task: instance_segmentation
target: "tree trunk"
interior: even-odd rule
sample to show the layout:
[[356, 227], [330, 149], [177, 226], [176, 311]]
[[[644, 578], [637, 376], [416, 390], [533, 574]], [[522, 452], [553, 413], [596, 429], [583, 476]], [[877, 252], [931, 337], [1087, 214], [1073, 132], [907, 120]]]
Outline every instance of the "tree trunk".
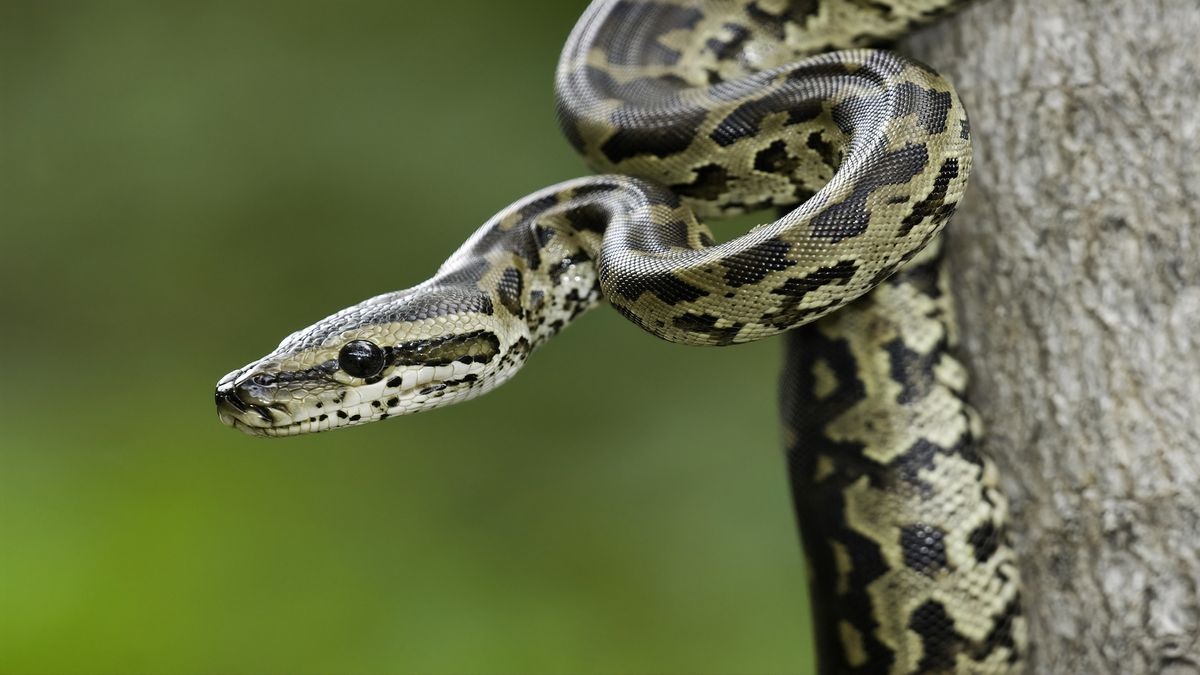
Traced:
[[1020, 558], [1032, 647], [1030, 673], [1200, 673], [1200, 233], [1200, 4], [1192, 0], [995, 0], [981, 3], [911, 39], [900, 50], [929, 63], [956, 83], [971, 116], [976, 161], [969, 191], [950, 227], [949, 257], [963, 324], [963, 355], [973, 375], [970, 398], [986, 421], [986, 450], [998, 461], [1013, 508], [1013, 534]]

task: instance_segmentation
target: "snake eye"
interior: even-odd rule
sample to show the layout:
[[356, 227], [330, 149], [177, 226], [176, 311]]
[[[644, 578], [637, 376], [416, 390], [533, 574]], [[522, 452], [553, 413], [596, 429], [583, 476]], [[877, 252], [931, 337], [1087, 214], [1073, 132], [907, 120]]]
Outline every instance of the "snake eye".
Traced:
[[353, 340], [342, 347], [338, 356], [338, 363], [341, 369], [351, 376], [361, 378], [369, 378], [378, 375], [386, 365], [386, 358], [382, 349], [372, 342], [365, 340]]

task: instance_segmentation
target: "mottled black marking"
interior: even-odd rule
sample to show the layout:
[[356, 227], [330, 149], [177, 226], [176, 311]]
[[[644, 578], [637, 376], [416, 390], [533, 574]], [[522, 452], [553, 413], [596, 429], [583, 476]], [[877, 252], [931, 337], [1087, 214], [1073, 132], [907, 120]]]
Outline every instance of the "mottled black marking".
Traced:
[[786, 112], [787, 116], [785, 126], [813, 120], [824, 114], [824, 107], [821, 101], [813, 99], [796, 100], [796, 93], [785, 89], [770, 92], [760, 98], [744, 102], [727, 115], [709, 134], [710, 138], [723, 147], [727, 147], [745, 138], [756, 137], [760, 134], [762, 121], [769, 115]]
[[523, 286], [523, 277], [519, 270], [513, 267], [508, 267], [502, 273], [496, 287], [497, 296], [501, 305], [517, 318], [524, 318], [525, 312], [522, 304]]
[[920, 124], [931, 134], [941, 134], [947, 129], [948, 115], [952, 107], [953, 97], [949, 91], [927, 90], [912, 82], [905, 82], [896, 88], [895, 94], [900, 114], [916, 113]]
[[348, 417], [348, 413], [342, 410], [338, 410], [336, 413], [337, 417], [341, 419], [345, 419]]
[[932, 218], [934, 223], [942, 223], [949, 219], [956, 209], [957, 202], [947, 202], [946, 198], [950, 184], [959, 174], [959, 165], [956, 158], [950, 158], [945, 160], [941, 166], [933, 188], [925, 199], [913, 205], [912, 211], [903, 219], [900, 232], [905, 235], [926, 218]]
[[990, 559], [997, 551], [1001, 542], [1000, 534], [993, 523], [989, 520], [976, 528], [968, 535], [968, 542], [972, 545], [975, 559], [982, 564]]
[[944, 529], [929, 524], [920, 523], [901, 527], [900, 542], [905, 565], [917, 572], [926, 576], [931, 577], [948, 566], [944, 540], [945, 534]]
[[638, 155], [650, 155], [664, 158], [685, 151], [693, 141], [694, 130], [708, 117], [708, 110], [698, 107], [674, 106], [671, 120], [656, 121], [649, 118], [642, 109], [623, 107], [613, 112], [613, 123], [619, 128], [600, 148], [604, 155], [614, 164]]
[[715, 164], [707, 164], [694, 170], [696, 177], [691, 183], [671, 185], [672, 189], [679, 195], [709, 201], [715, 201], [729, 190], [730, 173], [722, 166]]
[[562, 276], [572, 269], [574, 266], [590, 262], [591, 258], [583, 251], [578, 251], [563, 258], [555, 265], [548, 270], [548, 274], [555, 285], [560, 285]]
[[576, 287], [570, 289], [564, 296], [565, 307], [569, 307], [571, 311], [569, 319], [573, 321], [577, 317], [591, 307], [594, 302], [593, 297], [599, 297], [599, 286], [597, 280], [590, 290], [582, 291]]
[[889, 358], [890, 370], [893, 381], [901, 385], [901, 391], [897, 394], [896, 403], [907, 404], [926, 398], [936, 384], [936, 377], [934, 370], [944, 349], [944, 344], [926, 353], [918, 352], [912, 349], [900, 338], [895, 338], [882, 345]]
[[[641, 297], [643, 293], [650, 292], [668, 305], [675, 305], [696, 300], [707, 295], [707, 291], [692, 285], [669, 272], [660, 270], [616, 279], [605, 279], [606, 285], [613, 294], [631, 302]], [[601, 278], [607, 277], [607, 268], [601, 268]]]
[[946, 611], [945, 605], [931, 599], [913, 611], [907, 626], [921, 638], [923, 655], [918, 665], [918, 672], [953, 672], [956, 664], [956, 654], [965, 640], [955, 629], [953, 620]]
[[533, 220], [548, 210], [558, 205], [559, 201], [557, 194], [551, 194], [525, 201], [518, 210], [517, 219], [522, 222]]
[[873, 0], [850, 0], [850, 2], [863, 8], [874, 12], [886, 17], [892, 17], [894, 14], [894, 7], [884, 2], [880, 2]]
[[[815, 582], [810, 588], [814, 614], [823, 619], [815, 624], [818, 645], [837, 645], [840, 641], [837, 625], [844, 620], [859, 629], [869, 670], [847, 664], [845, 649], [820, 649], [819, 672], [842, 673], [889, 672], [896, 655], [892, 647], [881, 642], [874, 630], [879, 626], [875, 606], [866, 588], [892, 570], [875, 541], [845, 525], [846, 489], [864, 476], [876, 476], [885, 468], [863, 455], [860, 443], [837, 440], [828, 434], [825, 425], [860, 403], [867, 394], [865, 386], [858, 376], [858, 362], [846, 340], [827, 337], [817, 325], [807, 325], [788, 332], [786, 358], [781, 385], [781, 409], [794, 441], [788, 449], [788, 467], [795, 510]], [[813, 365], [820, 359], [839, 374], [833, 391], [818, 399]], [[845, 592], [833, 581], [842, 578], [832, 542], [839, 544], [851, 560]], [[817, 481], [820, 457], [834, 458], [833, 473]]]
[[478, 374], [468, 374], [461, 378], [452, 380], [448, 380], [443, 383], [445, 387], [452, 387], [464, 384], [470, 385], [478, 380]]
[[522, 227], [515, 231], [518, 233], [512, 238], [512, 242], [508, 249], [514, 252], [525, 261], [526, 265], [531, 269], [537, 269], [542, 264], [541, 255], [541, 248], [538, 244], [534, 235], [531, 227]]
[[735, 288], [760, 282], [771, 272], [782, 271], [794, 266], [795, 262], [787, 257], [792, 246], [781, 238], [776, 237], [761, 242], [724, 258], [721, 263], [726, 270], [724, 276], [727, 283]]
[[387, 405], [389, 408], [399, 406], [399, 397], [392, 397], [387, 400]]
[[610, 221], [610, 211], [597, 203], [585, 203], [566, 212], [565, 217], [572, 228], [581, 232], [592, 232], [600, 235], [604, 234]]
[[555, 235], [556, 231], [551, 227], [546, 227], [539, 224], [535, 224], [532, 229], [535, 241], [539, 247], [544, 248]]
[[[849, 76], [861, 78], [867, 81], [877, 82], [880, 76], [880, 72], [873, 72], [869, 69], [865, 69], [856, 63], [825, 59], [825, 60], [802, 62], [786, 74], [787, 79], [810, 88], [823, 81], [840, 81]], [[814, 96], [812, 100], [817, 103], [821, 100], [821, 96]], [[884, 55], [889, 59], [895, 61], [892, 56]]]
[[745, 323], [733, 322], [729, 325], [720, 327], [716, 325], [722, 318], [708, 314], [693, 314], [689, 312], [673, 319], [672, 323], [674, 327], [693, 334], [706, 336], [717, 345], [726, 345], [733, 344]]
[[791, 327], [805, 317], [827, 309], [830, 304], [811, 307], [802, 307], [809, 293], [830, 284], [846, 284], [852, 279], [858, 268], [856, 262], [849, 260], [841, 260], [833, 265], [820, 268], [802, 277], [793, 277], [788, 279], [781, 285], [769, 292], [774, 295], [784, 296], [785, 302], [779, 310], [765, 315], [764, 319], [773, 325], [781, 327]]
[[786, 34], [784, 26], [788, 23], [792, 23], [804, 28], [810, 17], [816, 15], [819, 10], [819, 0], [794, 0], [787, 4], [781, 14], [774, 14], [761, 7], [758, 2], [751, 2], [745, 7], [748, 18], [755, 23], [758, 28], [779, 40], [785, 40]]
[[748, 27], [734, 23], [727, 23], [722, 26], [730, 35], [728, 39], [709, 38], [705, 44], [706, 48], [713, 53], [717, 60], [728, 60], [735, 56], [752, 34]]
[[[1013, 632], [1015, 619], [1022, 614], [1019, 596], [1013, 598], [998, 615], [993, 617], [993, 627], [984, 640], [984, 649], [990, 649], [994, 647], [1005, 648], [1009, 651], [1009, 663], [1015, 663], [1021, 658], [1021, 654], [1016, 648]], [[998, 576], [1004, 576], [1001, 572]]]
[[754, 165], [755, 170], [771, 174], [790, 174], [799, 164], [799, 160], [788, 153], [784, 140], [775, 140], [767, 147], [757, 152], [755, 156]]
[[438, 383], [425, 387], [418, 391], [419, 395], [426, 395], [441, 391], [447, 388], [447, 383]]
[[[532, 345], [527, 338], [522, 337], [513, 343], [508, 352], [502, 357], [501, 366], [509, 364], [519, 363], [525, 359], [532, 350]], [[561, 321], [555, 321], [559, 326], [553, 330], [561, 329]]]
[[484, 329], [466, 333], [426, 339], [403, 343], [396, 345], [397, 363], [401, 365], [431, 366], [446, 365], [465, 359], [475, 363], [488, 363], [499, 353], [500, 339], [493, 333]]
[[841, 158], [840, 153], [836, 147], [824, 139], [821, 131], [815, 131], [810, 133], [806, 141], [806, 145], [820, 156], [825, 165], [832, 169], [836, 169], [841, 163]]
[[401, 386], [402, 382], [402, 376], [396, 376], [389, 379], [386, 384], [386, 387], [391, 388], [395, 388]]
[[881, 145], [877, 146], [878, 154], [873, 166], [855, 183], [851, 193], [843, 201], [827, 205], [811, 221], [811, 236], [836, 242], [859, 235], [869, 227], [871, 215], [867, 205], [868, 198], [877, 190], [887, 185], [904, 184], [910, 181], [924, 169], [928, 162], [928, 149], [923, 145], [910, 144], [894, 151], [885, 151]]
[[[934, 487], [922, 478], [922, 473], [933, 469], [935, 456], [952, 454], [952, 450], [943, 447], [924, 438], [918, 438], [914, 443], [892, 462], [891, 467], [900, 478], [910, 485], [916, 488], [924, 495], [928, 496], [933, 494]], [[881, 484], [876, 487], [886, 487]]]

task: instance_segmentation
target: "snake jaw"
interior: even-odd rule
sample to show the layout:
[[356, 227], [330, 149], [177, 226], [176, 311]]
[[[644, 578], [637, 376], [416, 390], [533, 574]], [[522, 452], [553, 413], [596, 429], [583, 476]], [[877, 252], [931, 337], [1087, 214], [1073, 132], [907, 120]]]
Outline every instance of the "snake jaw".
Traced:
[[219, 418], [224, 424], [241, 430], [247, 433], [256, 434], [264, 430], [292, 423], [286, 407], [261, 395], [263, 387], [255, 381], [260, 375], [254, 372], [254, 363], [246, 367], [230, 372], [218, 382], [214, 396]]

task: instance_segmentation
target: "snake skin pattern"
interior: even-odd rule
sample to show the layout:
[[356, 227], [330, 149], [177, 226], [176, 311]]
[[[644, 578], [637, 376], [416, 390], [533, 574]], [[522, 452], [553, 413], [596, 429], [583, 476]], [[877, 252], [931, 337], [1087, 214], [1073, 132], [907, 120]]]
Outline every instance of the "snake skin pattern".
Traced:
[[[976, 451], [977, 420], [962, 398], [966, 373], [949, 352], [955, 340], [952, 306], [937, 258], [939, 233], [964, 192], [971, 162], [968, 118], [953, 88], [930, 68], [890, 52], [861, 47], [880, 44], [956, 9], [962, 3], [947, 0], [597, 0], [586, 10], [564, 48], [555, 79], [560, 121], [569, 141], [601, 175], [567, 181], [522, 198], [490, 219], [424, 284], [365, 300], [289, 336], [271, 353], [221, 378], [215, 393], [220, 420], [252, 435], [285, 436], [351, 426], [441, 406], [480, 395], [510, 378], [538, 346], [603, 299], [638, 326], [668, 341], [723, 346], [790, 331], [782, 392], [794, 502], [813, 573], [822, 673], [1019, 672], [1025, 639], [1014, 556], [1005, 539], [1007, 504], [997, 488], [994, 466]], [[773, 209], [781, 215], [728, 242], [717, 243], [700, 218]]]

